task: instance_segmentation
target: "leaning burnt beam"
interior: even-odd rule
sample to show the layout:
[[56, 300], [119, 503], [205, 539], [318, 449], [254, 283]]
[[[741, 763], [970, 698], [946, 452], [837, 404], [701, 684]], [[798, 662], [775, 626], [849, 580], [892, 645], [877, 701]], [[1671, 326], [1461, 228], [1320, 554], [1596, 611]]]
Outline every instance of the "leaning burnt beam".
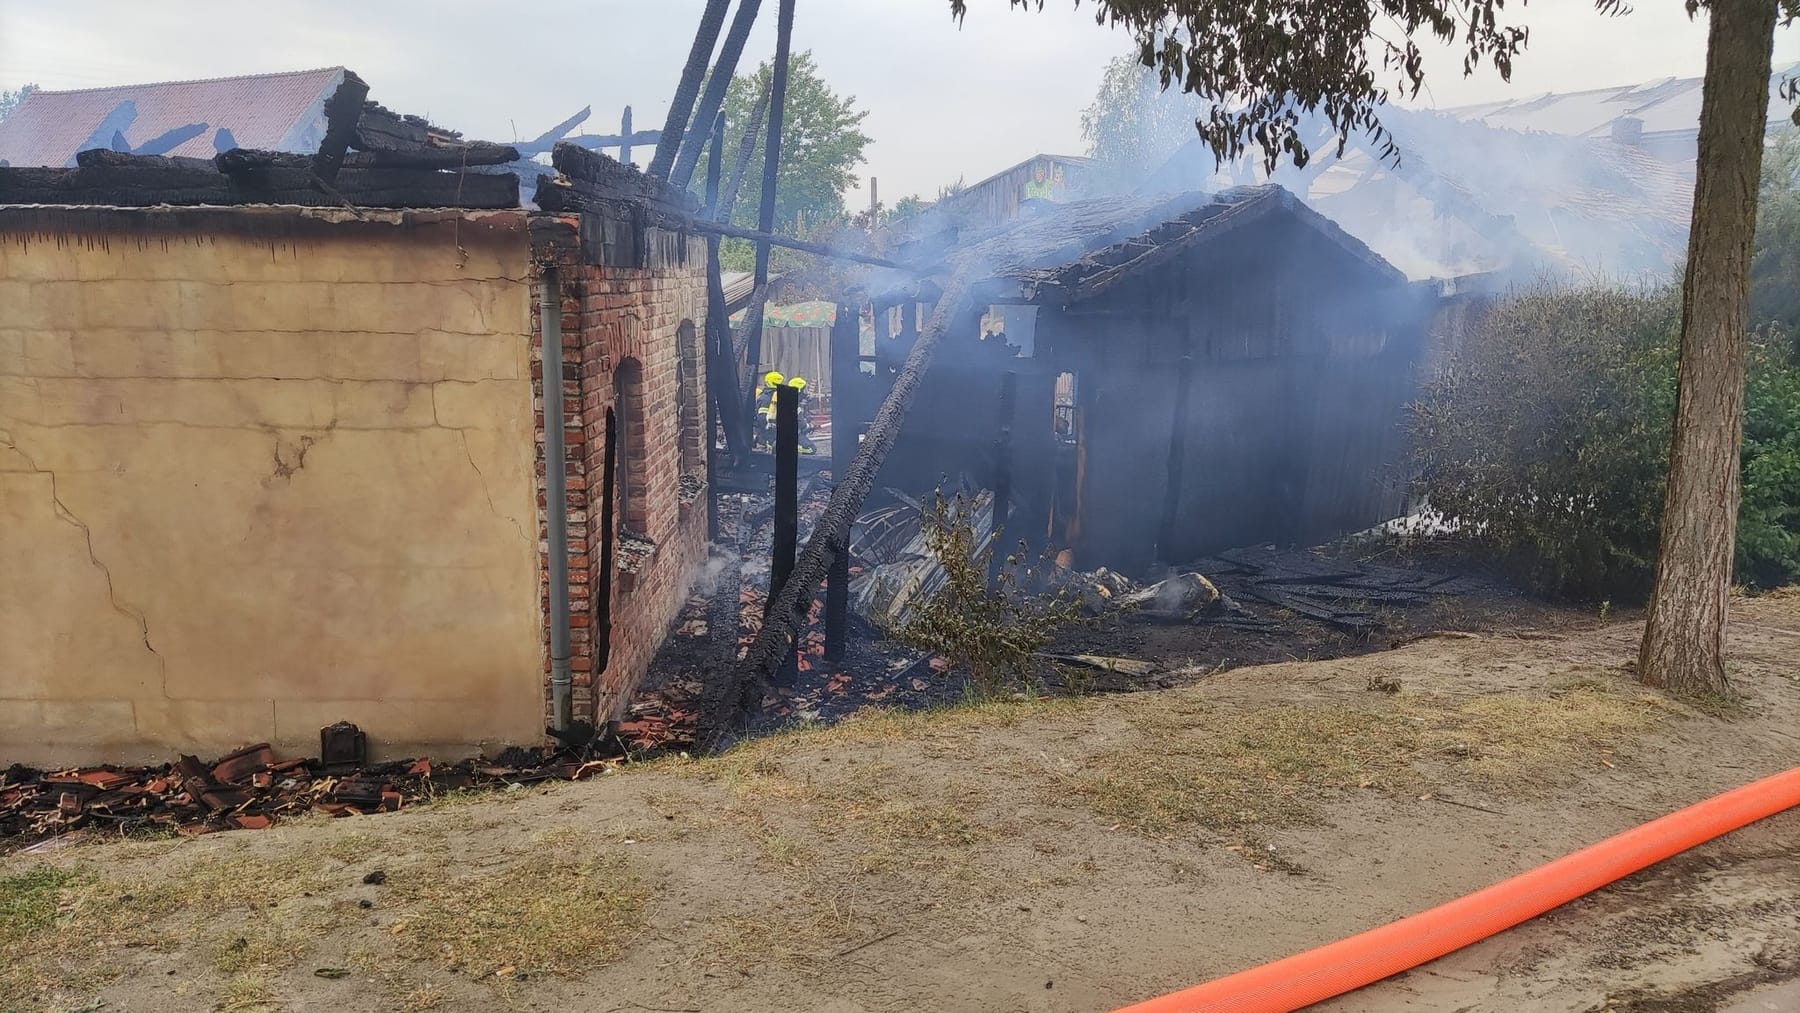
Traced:
[[172, 164], [165, 166], [99, 166], [71, 169], [0, 169], [0, 204], [109, 205], [114, 206], [275, 204], [309, 206], [340, 206], [346, 202], [359, 207], [496, 209], [518, 207], [517, 176], [438, 172], [408, 169], [343, 169], [327, 189], [308, 168], [273, 167], [227, 175], [214, 169]]
[[737, 227], [724, 222], [697, 220], [691, 224], [693, 230], [702, 233], [750, 240], [813, 254], [818, 256], [849, 261], [874, 266], [917, 273], [916, 269], [889, 260], [808, 241], [800, 240], [774, 233]]
[[635, 185], [623, 188], [632, 192], [611, 191], [607, 187], [581, 179], [555, 179], [540, 173], [534, 200], [541, 210], [554, 213], [617, 211], [635, 208], [646, 213], [646, 222], [657, 227], [752, 240], [816, 255], [902, 271], [916, 271], [903, 264], [822, 244], [706, 220], [689, 207], [673, 205], [664, 200], [633, 195], [642, 189]]
[[867, 431], [846, 475], [841, 477], [788, 579], [768, 609], [767, 618], [737, 670], [741, 709], [747, 711], [792, 646], [811, 605], [837, 554], [846, 550], [850, 528], [897, 438], [916, 391], [944, 334], [967, 313], [970, 303], [968, 282], [959, 275], [948, 282], [925, 330], [917, 340]]
[[328, 128], [310, 167], [317, 176], [328, 183], [335, 181], [348, 148], [357, 140], [359, 121], [366, 103], [369, 86], [353, 72], [345, 71], [344, 79], [324, 105]]

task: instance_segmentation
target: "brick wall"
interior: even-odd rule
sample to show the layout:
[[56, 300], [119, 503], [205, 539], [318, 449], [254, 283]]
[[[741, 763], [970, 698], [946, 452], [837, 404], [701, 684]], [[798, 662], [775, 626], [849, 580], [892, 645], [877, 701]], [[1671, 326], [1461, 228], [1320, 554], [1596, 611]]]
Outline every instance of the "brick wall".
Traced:
[[[689, 577], [706, 555], [705, 497], [690, 494], [703, 480], [704, 365], [696, 335], [705, 322], [705, 242], [651, 229], [643, 238], [642, 267], [587, 265], [573, 245], [560, 245], [568, 501], [574, 710], [577, 717], [601, 721], [612, 718], [641, 680], [685, 598]], [[619, 432], [614, 530], [650, 540], [657, 547], [632, 573], [624, 553], [616, 559], [611, 589], [611, 654], [601, 672], [598, 646], [599, 596], [607, 583], [601, 570], [601, 500], [607, 409], [612, 407]], [[542, 368], [534, 356], [534, 388], [539, 395], [539, 498], [543, 503]]]

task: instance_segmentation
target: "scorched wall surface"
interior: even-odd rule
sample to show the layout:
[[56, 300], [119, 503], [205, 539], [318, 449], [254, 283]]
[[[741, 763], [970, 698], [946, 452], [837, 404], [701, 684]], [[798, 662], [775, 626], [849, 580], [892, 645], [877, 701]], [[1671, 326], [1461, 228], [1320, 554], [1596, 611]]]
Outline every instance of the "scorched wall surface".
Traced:
[[322, 724], [357, 721], [379, 753], [465, 753], [482, 746], [541, 738], [542, 691], [530, 355], [532, 285], [522, 213], [304, 211], [275, 208], [147, 210], [0, 208], [0, 762], [62, 764], [206, 755], [266, 738], [287, 755], [313, 755]]

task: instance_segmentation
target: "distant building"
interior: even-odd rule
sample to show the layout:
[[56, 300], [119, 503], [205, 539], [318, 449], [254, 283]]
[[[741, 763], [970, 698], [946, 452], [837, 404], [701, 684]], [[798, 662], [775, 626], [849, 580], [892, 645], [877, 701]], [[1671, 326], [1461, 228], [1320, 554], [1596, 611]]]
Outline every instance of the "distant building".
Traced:
[[[1593, 139], [1605, 139], [1637, 148], [1666, 161], [1686, 163], [1696, 158], [1702, 87], [1702, 78], [1671, 78], [1638, 84], [1566, 93], [1548, 93], [1496, 102], [1448, 108], [1441, 112], [1461, 120], [1479, 122], [1491, 127]], [[1772, 74], [1766, 130], [1772, 133], [1788, 122], [1789, 109], [1778, 93], [1780, 82], [1800, 69], [1799, 63]]]
[[0, 125], [0, 165], [71, 167], [78, 151], [99, 148], [150, 154], [207, 158], [233, 147], [300, 152], [316, 151], [325, 129], [324, 102], [344, 79], [344, 67], [190, 81], [154, 83], [65, 91], [34, 90]]
[[[1386, 107], [1380, 117], [1399, 152], [1389, 159], [1363, 135], [1354, 136], [1341, 157], [1333, 151], [1335, 137], [1321, 119], [1303, 127], [1320, 153], [1302, 170], [1286, 164], [1269, 176], [1254, 157], [1221, 174], [1211, 151], [1195, 140], [1183, 146], [1139, 187], [1144, 193], [1172, 193], [1262, 181], [1276, 182], [1292, 190], [1415, 279], [1456, 277], [1493, 272], [1519, 277], [1546, 270], [1614, 280], [1665, 277], [1684, 257], [1691, 209], [1701, 80], [1674, 80], [1431, 111]], [[1789, 120], [1785, 104], [1772, 97], [1767, 130], [1772, 134]], [[1800, 68], [1778, 72], [1776, 81]]]

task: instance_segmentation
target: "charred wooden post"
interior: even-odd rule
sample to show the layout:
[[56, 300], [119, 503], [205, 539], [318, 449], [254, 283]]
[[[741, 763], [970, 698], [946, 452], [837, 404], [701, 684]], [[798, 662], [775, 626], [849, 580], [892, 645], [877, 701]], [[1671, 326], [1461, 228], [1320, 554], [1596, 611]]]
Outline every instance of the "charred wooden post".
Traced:
[[[717, 485], [717, 445], [720, 421], [729, 402], [722, 404], [718, 394], [721, 389], [717, 381], [717, 371], [726, 367], [718, 355], [718, 330], [721, 326], [720, 317], [725, 317], [725, 302], [717, 240], [708, 241], [707, 283], [708, 287], [704, 356], [707, 379], [707, 390], [703, 448], [707, 483], [707, 525], [709, 542], [716, 542], [719, 536], [719, 519]], [[725, 117], [722, 111], [715, 119], [712, 134], [712, 157], [706, 181], [706, 203], [702, 217], [710, 217], [718, 202], [720, 181], [719, 156], [724, 144]]]
[[877, 301], [872, 304], [872, 355], [875, 362], [875, 370], [878, 378], [885, 379], [889, 372], [883, 367], [887, 356], [891, 351], [887, 344], [890, 334], [890, 312], [892, 304]]
[[737, 669], [741, 707], [747, 707], [791, 647], [816, 591], [848, 537], [850, 527], [896, 439], [918, 385], [929, 366], [938, 343], [954, 321], [961, 319], [969, 304], [968, 282], [959, 275], [947, 283], [925, 330], [913, 348], [871, 424], [847, 474], [839, 482], [785, 585], [775, 594], [764, 625]]
[[712, 217], [721, 222], [729, 221], [744, 177], [753, 156], [758, 136], [763, 128], [770, 102], [770, 88], [765, 86], [757, 103], [753, 109], [751, 118], [740, 141], [734, 166], [717, 213]]
[[1170, 557], [1179, 515], [1185, 458], [1185, 439], [1189, 424], [1189, 405], [1193, 368], [1191, 355], [1183, 355], [1178, 372], [1166, 466], [1166, 481], [1159, 528], [1157, 557], [1159, 562], [1175, 562]]
[[[707, 0], [698, 29], [678, 83], [655, 154], [647, 171], [658, 178], [669, 178], [679, 149], [684, 147], [684, 139], [699, 91], [725, 18], [729, 0]], [[694, 120], [695, 136], [688, 142], [697, 148], [705, 142], [704, 130], [712, 124], [712, 113]], [[629, 137], [629, 126], [622, 128], [622, 135]], [[630, 162], [621, 149], [621, 162]]]
[[[706, 323], [706, 365], [709, 390], [709, 417], [706, 436], [710, 486], [715, 466], [717, 429], [723, 428], [728, 453], [736, 456], [749, 452], [749, 434], [736, 410], [738, 372], [725, 300], [717, 238], [708, 242], [708, 301]], [[718, 160], [716, 156], [708, 174], [707, 196], [709, 208], [717, 205], [719, 175]], [[715, 153], [722, 149], [725, 123], [722, 112], [716, 119], [714, 133]], [[717, 493], [709, 493], [709, 529], [717, 526]]]
[[1012, 437], [1017, 398], [1018, 373], [1010, 370], [1002, 375], [999, 397], [999, 423], [994, 449], [994, 476], [991, 529], [993, 533], [995, 550], [990, 557], [989, 574], [990, 582], [997, 577], [1007, 555], [1001, 548], [1000, 537], [1008, 521], [1012, 481]]
[[[764, 163], [758, 232], [772, 235], [774, 228], [784, 110], [795, 0], [779, 0], [777, 31], [777, 46], [772, 69], [771, 100], [765, 136]], [[756, 314], [748, 334], [747, 355], [753, 371], [760, 370], [764, 320], [761, 314]], [[772, 245], [765, 239], [757, 242], [754, 270], [754, 284], [760, 289], [768, 284]], [[746, 399], [746, 413], [752, 410], [751, 402]]]
[[344, 78], [324, 107], [328, 128], [310, 168], [317, 176], [328, 183], [334, 182], [342, 165], [344, 155], [357, 136], [358, 128], [370, 87], [353, 72], [345, 71]]
[[[847, 476], [858, 446], [858, 428], [852, 395], [860, 376], [860, 350], [858, 310], [853, 306], [839, 303], [830, 337], [830, 391], [832, 474], [835, 482], [841, 484]], [[833, 661], [841, 660], [847, 647], [849, 600], [849, 555], [846, 542], [836, 546], [826, 584], [826, 659]]]
[[598, 536], [600, 543], [600, 572], [594, 593], [595, 599], [593, 604], [595, 657], [592, 674], [596, 688], [609, 663], [610, 658], [612, 619], [611, 610], [612, 590], [615, 565], [614, 561], [617, 433], [615, 409], [610, 405], [606, 410], [603, 456], [601, 515]]
[[632, 107], [628, 104], [622, 108], [619, 149], [619, 161], [625, 165], [631, 165], [633, 130]]
[[774, 492], [774, 524], [769, 603], [774, 603], [778, 591], [785, 587], [794, 569], [798, 535], [798, 444], [800, 390], [783, 384], [773, 390], [776, 421]]
[[[724, 40], [695, 113], [695, 122], [708, 123], [722, 109], [728, 87], [735, 74], [741, 55], [757, 17], [761, 0], [740, 0], [740, 4]], [[676, 158], [669, 180], [674, 185], [685, 188], [690, 180], [700, 153], [697, 143], [692, 145], [683, 144]]]

